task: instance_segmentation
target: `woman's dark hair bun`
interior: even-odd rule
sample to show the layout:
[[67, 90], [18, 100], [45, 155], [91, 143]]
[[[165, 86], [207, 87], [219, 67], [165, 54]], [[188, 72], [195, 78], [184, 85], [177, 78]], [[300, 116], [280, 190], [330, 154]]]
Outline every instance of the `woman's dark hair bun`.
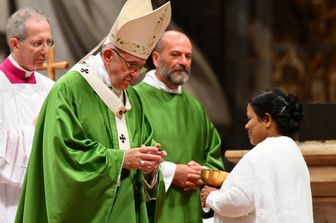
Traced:
[[256, 95], [250, 98], [248, 101], [251, 105], [259, 118], [264, 118], [266, 113], [270, 114], [277, 124], [279, 131], [284, 135], [292, 136], [298, 132], [300, 128], [300, 124], [303, 118], [302, 106], [297, 96], [290, 94], [286, 95], [284, 92], [277, 88], [273, 88], [263, 91]]

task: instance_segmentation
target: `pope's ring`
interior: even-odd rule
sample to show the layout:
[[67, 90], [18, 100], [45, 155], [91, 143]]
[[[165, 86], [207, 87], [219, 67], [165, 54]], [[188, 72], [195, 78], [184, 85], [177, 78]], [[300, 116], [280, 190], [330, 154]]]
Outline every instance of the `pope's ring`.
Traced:
[[146, 161], [141, 160], [140, 163], [141, 166], [144, 166], [145, 162]]

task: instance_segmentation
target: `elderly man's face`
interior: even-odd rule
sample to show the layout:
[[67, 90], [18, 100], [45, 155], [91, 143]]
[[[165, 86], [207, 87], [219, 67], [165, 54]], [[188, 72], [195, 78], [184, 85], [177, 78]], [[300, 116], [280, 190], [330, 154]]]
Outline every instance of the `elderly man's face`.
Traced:
[[28, 35], [26, 39], [22, 40], [19, 40], [15, 38], [11, 38], [10, 41], [11, 49], [12, 47], [13, 56], [20, 66], [25, 69], [31, 71], [40, 66], [46, 61], [48, 53], [49, 48], [52, 44], [52, 38], [50, 26], [48, 22], [44, 19], [36, 18], [29, 18], [25, 23]]
[[104, 49], [105, 62], [105, 66], [109, 75], [111, 81], [113, 85], [113, 87], [119, 90], [123, 90], [127, 88], [131, 84], [139, 77], [141, 68], [145, 63], [145, 59], [139, 58], [135, 56], [129, 54], [121, 50], [112, 48]]

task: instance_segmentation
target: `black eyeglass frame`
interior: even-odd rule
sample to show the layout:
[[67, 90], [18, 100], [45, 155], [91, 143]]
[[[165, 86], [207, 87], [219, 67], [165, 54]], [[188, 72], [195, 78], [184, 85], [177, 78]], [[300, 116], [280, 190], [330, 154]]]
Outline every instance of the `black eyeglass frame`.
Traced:
[[121, 55], [118, 51], [117, 49], [113, 48], [110, 49], [117, 54], [120, 59], [122, 59], [122, 60], [126, 65], [128, 70], [132, 72], [134, 72], [139, 71], [141, 75], [142, 74], [146, 73], [148, 69], [147, 69], [146, 65], [143, 65], [131, 64], [123, 57]]

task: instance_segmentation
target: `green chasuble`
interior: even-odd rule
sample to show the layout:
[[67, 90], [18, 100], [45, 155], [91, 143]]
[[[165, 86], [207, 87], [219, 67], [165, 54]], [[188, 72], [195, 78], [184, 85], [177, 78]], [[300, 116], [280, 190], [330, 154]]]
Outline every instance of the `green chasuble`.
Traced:
[[[206, 114], [201, 104], [192, 96], [185, 92], [178, 94], [171, 94], [143, 82], [134, 87], [139, 94], [143, 104], [145, 112], [154, 130], [154, 139], [161, 144], [162, 149], [167, 151], [168, 154], [165, 160], [178, 164], [186, 164], [192, 160], [204, 166], [216, 169], [223, 169], [223, 164], [220, 153], [221, 140], [218, 133]], [[186, 191], [171, 184], [170, 188], [167, 192], [162, 215], [159, 221], [161, 223], [202, 223], [200, 194], [200, 190], [188, 190]]]
[[[75, 71], [71, 71], [58, 80], [45, 101], [40, 113], [35, 133], [32, 150], [16, 216], [16, 223], [125, 223], [148, 223], [153, 217], [154, 210], [147, 210], [142, 171], [136, 170], [127, 170], [122, 168], [124, 155], [124, 151], [119, 149], [118, 138], [114, 115], [97, 95], [80, 74]], [[131, 148], [139, 147], [143, 144], [148, 145], [153, 145], [151, 126], [145, 117], [137, 93], [131, 88], [127, 88], [127, 94], [131, 104], [131, 110], [126, 113], [126, 120]]]

